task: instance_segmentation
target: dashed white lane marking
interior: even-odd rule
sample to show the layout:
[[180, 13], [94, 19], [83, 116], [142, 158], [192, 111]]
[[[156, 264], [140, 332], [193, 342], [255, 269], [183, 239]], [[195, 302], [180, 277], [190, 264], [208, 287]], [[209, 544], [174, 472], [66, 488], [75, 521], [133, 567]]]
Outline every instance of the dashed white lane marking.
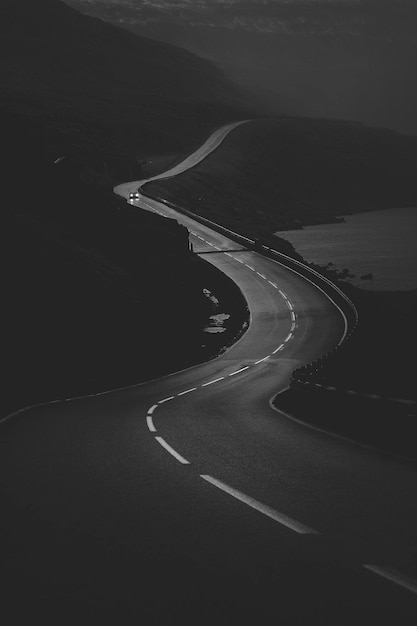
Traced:
[[416, 594], [417, 594], [417, 581], [393, 569], [370, 564], [364, 564], [363, 567], [368, 570], [398, 585]]
[[275, 354], [284, 348], [284, 344], [282, 344], [274, 350], [272, 354]]
[[292, 311], [291, 314], [291, 320], [294, 321], [295, 321], [296, 317], [294, 311]]
[[287, 300], [287, 297], [285, 293], [280, 290], [279, 291], [280, 295], [286, 300]]
[[224, 376], [218, 378], [205, 383], [201, 385], [203, 387], [208, 386], [215, 383], [220, 381], [224, 379]]
[[167, 451], [177, 460], [181, 463], [184, 464], [190, 464], [190, 462], [183, 457], [178, 453], [162, 438], [158, 436], [154, 437], [163, 448]]
[[243, 371], [248, 369], [249, 367], [250, 366], [246, 366], [242, 368], [229, 374], [229, 376], [233, 376]]
[[296, 326], [295, 321], [294, 321], [291, 326], [290, 330], [291, 332], [295, 330]]
[[175, 398], [175, 396], [171, 396], [169, 397], [168, 397], [159, 401], [158, 404], [162, 404]]
[[232, 256], [233, 255], [227, 252], [224, 254], [232, 258], [235, 258]]
[[156, 432], [156, 429], [153, 423], [152, 417], [153, 416], [148, 413], [147, 417], [146, 418], [147, 423], [148, 427], [151, 432]]
[[181, 396], [192, 392], [198, 389], [196, 388], [198, 387], [193, 387], [195, 388], [191, 388], [182, 392], [178, 393], [177, 396]]
[[214, 478], [209, 475], [200, 475], [201, 478], [223, 491], [261, 513], [279, 523], [300, 534], [318, 534], [316, 531], [279, 512], [241, 492]]
[[247, 264], [246, 263], [246, 267], [252, 271], [255, 271], [253, 267]]
[[265, 280], [266, 280], [266, 278], [262, 273], [258, 272], [256, 272], [259, 276]]
[[271, 357], [269, 355], [265, 357], [261, 359], [260, 359], [254, 363], [256, 365], [261, 363], [265, 361]]
[[292, 337], [292, 333], [290, 333], [284, 341], [284, 343], [288, 342], [291, 338]]
[[152, 414], [157, 407], [158, 405], [156, 404], [154, 405], [148, 409], [148, 414], [149, 414], [153, 415]]
[[277, 285], [273, 282], [269, 280], [268, 279], [269, 284], [270, 284], [275, 288], [277, 289]]

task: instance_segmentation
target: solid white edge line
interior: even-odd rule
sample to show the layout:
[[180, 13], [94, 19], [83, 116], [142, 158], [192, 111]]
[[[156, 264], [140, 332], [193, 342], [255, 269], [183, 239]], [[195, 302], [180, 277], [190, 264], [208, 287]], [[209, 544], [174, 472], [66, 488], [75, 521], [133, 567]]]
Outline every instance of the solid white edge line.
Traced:
[[157, 407], [158, 409], [158, 405], [156, 404], [154, 405], [148, 409], [148, 414], [149, 414], [153, 415], [152, 414]]
[[218, 378], [205, 383], [201, 385], [203, 387], [208, 386], [215, 383], [220, 381], [224, 379], [224, 376]]
[[178, 453], [162, 438], [158, 436], [154, 437], [162, 447], [167, 451], [177, 460], [181, 463], [184, 464], [190, 464], [190, 462], [183, 457]]
[[229, 374], [229, 376], [232, 376], [237, 374], [243, 371], [248, 369], [249, 367], [250, 366], [246, 366], [236, 371]]
[[175, 396], [172, 396], [168, 397], [159, 401], [158, 404], [161, 404], [171, 400], [175, 398]]
[[156, 432], [156, 429], [153, 423], [152, 417], [153, 416], [148, 413], [148, 414], [146, 417], [147, 424], [150, 431], [152, 432]]
[[376, 565], [370, 564], [364, 564], [363, 567], [368, 570], [410, 591], [413, 593], [417, 594], [417, 581], [393, 569], [389, 568], [381, 567]]
[[277, 511], [247, 495], [208, 475], [200, 475], [201, 478], [216, 487], [259, 512], [299, 534], [319, 534], [318, 532]]
[[197, 390], [197, 387], [193, 387], [195, 388], [191, 388], [182, 392], [178, 393], [177, 396], [181, 396], [189, 393], [193, 391]]
[[[302, 274], [298, 271], [292, 268], [287, 266], [283, 263], [275, 259], [270, 259], [275, 263], [286, 268], [288, 270], [296, 274], [308, 282], [320, 291], [333, 305], [338, 310], [342, 317], [344, 322], [345, 327], [344, 332], [342, 336], [337, 345], [341, 345], [346, 337], [348, 330], [348, 323], [347, 318], [345, 314], [341, 308], [333, 299], [329, 294], [324, 291], [324, 289]], [[312, 273], [321, 278], [328, 284], [334, 288], [334, 290], [341, 294], [346, 298], [346, 297], [340, 289], [330, 281], [321, 275], [310, 268], [308, 268]], [[281, 253], [277, 253], [286, 258], [293, 260], [297, 263], [302, 267], [304, 266], [297, 261]], [[286, 295], [280, 290], [279, 290], [282, 296], [287, 299]]]

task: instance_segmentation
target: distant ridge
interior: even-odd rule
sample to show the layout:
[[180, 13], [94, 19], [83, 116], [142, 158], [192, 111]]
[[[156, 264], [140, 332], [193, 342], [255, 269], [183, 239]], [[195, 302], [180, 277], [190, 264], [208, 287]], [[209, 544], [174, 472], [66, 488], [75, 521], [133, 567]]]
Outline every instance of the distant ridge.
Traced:
[[227, 121], [245, 116], [238, 91], [213, 65], [184, 50], [135, 35], [97, 19], [82, 15], [58, 0], [3, 0], [0, 12], [0, 112], [21, 116], [50, 136], [49, 140], [65, 147], [70, 146], [90, 156], [104, 151], [108, 154], [129, 154], [137, 150], [143, 155], [153, 151], [179, 151], [203, 138], [211, 128]]

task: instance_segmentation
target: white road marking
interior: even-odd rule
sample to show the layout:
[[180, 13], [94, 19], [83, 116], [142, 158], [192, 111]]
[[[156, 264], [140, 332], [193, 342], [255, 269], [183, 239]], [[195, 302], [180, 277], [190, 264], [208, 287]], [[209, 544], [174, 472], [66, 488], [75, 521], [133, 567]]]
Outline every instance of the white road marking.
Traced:
[[410, 591], [417, 594], [417, 581], [393, 569], [370, 564], [364, 564], [363, 567], [368, 570]]
[[275, 288], [277, 288], [277, 285], [273, 282], [269, 280], [267, 281]]
[[266, 280], [266, 277], [262, 274], [260, 272], [256, 272], [259, 276], [265, 280]]
[[224, 376], [218, 378], [205, 383], [201, 385], [203, 387], [208, 386], [215, 383], [220, 381], [224, 379]]
[[184, 464], [190, 464], [188, 460], [187, 460], [178, 453], [162, 438], [158, 436], [154, 437], [162, 447], [166, 450], [177, 460], [181, 463]]
[[291, 312], [292, 310], [293, 312], [293, 307], [292, 303], [288, 300], [287, 301], [287, 305]]
[[246, 267], [248, 267], [248, 269], [252, 270], [250, 271], [255, 271], [253, 267], [247, 264], [246, 263]]
[[151, 432], [156, 432], [156, 429], [153, 423], [152, 417], [153, 416], [148, 413], [147, 417], [146, 418], [147, 423], [148, 427]]
[[279, 291], [279, 292], [284, 299], [287, 300], [287, 297], [285, 293], [280, 290]]
[[284, 348], [284, 344], [281, 344], [280, 346], [273, 351], [273, 354], [275, 354], [279, 351]]
[[149, 409], [148, 410], [148, 414], [152, 414], [157, 407], [158, 405], [156, 404], [154, 405]]
[[255, 365], [265, 361], [271, 357], [269, 355], [259, 360], [254, 363]]
[[181, 396], [187, 394], [196, 390], [197, 390], [197, 387], [193, 387], [195, 388], [191, 388], [182, 392], [178, 393], [177, 396]]
[[291, 320], [294, 321], [295, 321], [296, 317], [294, 311], [292, 311], [291, 314]]
[[233, 255], [227, 252], [225, 252], [225, 255], [230, 256], [228, 257], [235, 258], [232, 256]]
[[236, 371], [229, 374], [229, 376], [232, 376], [237, 374], [249, 368], [249, 366], [246, 366]]
[[296, 326], [295, 322], [293, 322], [293, 324], [291, 326], [290, 330], [293, 331], [295, 330]]
[[161, 404], [171, 400], [174, 399], [175, 396], [172, 396], [168, 397], [159, 401], [158, 404]]
[[292, 530], [300, 534], [318, 534], [316, 531], [279, 512], [241, 492], [214, 478], [208, 475], [200, 475], [201, 478], [223, 491], [261, 513]]
[[284, 341], [284, 343], [289, 341], [291, 339], [292, 335], [292, 333], [290, 333]]

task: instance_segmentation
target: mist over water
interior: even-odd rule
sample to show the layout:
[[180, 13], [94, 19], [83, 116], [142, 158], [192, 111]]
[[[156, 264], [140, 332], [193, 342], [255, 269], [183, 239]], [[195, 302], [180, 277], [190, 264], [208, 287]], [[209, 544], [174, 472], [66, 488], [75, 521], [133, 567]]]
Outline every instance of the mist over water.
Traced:
[[[404, 208], [400, 209], [390, 209], [345, 216], [345, 223], [319, 225], [306, 227], [300, 230], [283, 231], [276, 234], [290, 241], [306, 261], [324, 266], [331, 262], [338, 271], [348, 268], [355, 277], [348, 281], [365, 289], [380, 290], [408, 290], [417, 288], [417, 208]], [[374, 276], [372, 280], [364, 280], [359, 277], [370, 273]]]

